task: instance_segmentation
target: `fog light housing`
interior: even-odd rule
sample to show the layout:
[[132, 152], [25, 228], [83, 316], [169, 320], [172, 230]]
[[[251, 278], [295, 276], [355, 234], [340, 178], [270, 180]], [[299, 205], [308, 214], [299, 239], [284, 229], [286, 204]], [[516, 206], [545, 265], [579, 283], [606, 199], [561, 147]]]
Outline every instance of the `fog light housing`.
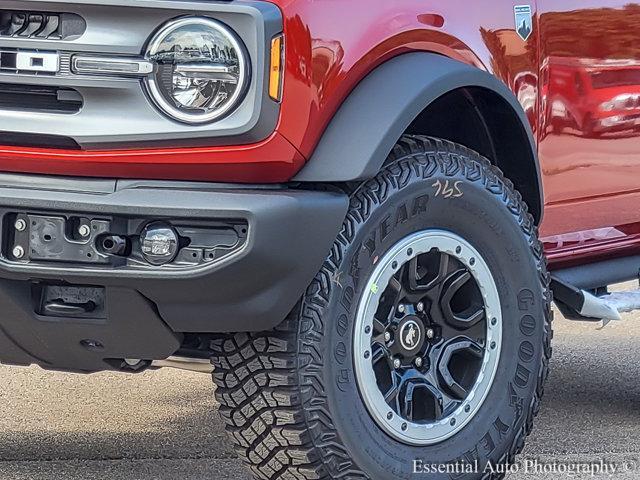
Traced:
[[249, 64], [244, 46], [234, 33], [223, 24], [210, 18], [198, 17], [186, 17], [170, 21], [155, 34], [148, 46], [146, 58], [155, 64], [154, 72], [146, 78], [145, 82], [151, 99], [163, 112], [175, 120], [190, 124], [198, 124], [209, 123], [229, 113], [240, 103], [245, 92], [249, 77]]
[[162, 222], [154, 222], [145, 226], [140, 236], [140, 246], [142, 254], [145, 260], [151, 264], [157, 266], [166, 264], [174, 260], [178, 252], [179, 246], [179, 238], [177, 233], [169, 224]]

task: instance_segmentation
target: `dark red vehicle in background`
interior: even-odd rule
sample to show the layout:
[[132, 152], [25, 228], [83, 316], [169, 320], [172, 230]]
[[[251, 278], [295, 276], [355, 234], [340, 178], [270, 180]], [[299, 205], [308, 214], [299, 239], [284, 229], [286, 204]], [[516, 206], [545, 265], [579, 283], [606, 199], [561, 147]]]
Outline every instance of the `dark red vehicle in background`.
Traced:
[[[543, 108], [546, 109], [552, 132], [561, 134], [566, 128], [577, 135], [588, 137], [606, 136], [610, 134], [635, 135], [640, 125], [640, 65], [629, 60], [599, 62], [590, 60], [568, 61], [551, 57], [543, 68]], [[553, 98], [545, 94], [545, 88], [555, 92]]]
[[3, 0], [0, 15], [0, 361], [87, 373], [108, 369], [132, 372], [169, 365], [201, 371], [211, 358], [217, 398], [231, 438], [257, 478], [374, 478], [501, 478], [500, 469], [520, 452], [539, 407], [551, 352], [551, 300], [571, 319], [607, 322], [634, 306], [634, 297], [606, 293], [610, 284], [637, 278], [640, 267], [640, 129], [640, 4], [609, 0], [439, 2], [434, 0], [351, 1]]

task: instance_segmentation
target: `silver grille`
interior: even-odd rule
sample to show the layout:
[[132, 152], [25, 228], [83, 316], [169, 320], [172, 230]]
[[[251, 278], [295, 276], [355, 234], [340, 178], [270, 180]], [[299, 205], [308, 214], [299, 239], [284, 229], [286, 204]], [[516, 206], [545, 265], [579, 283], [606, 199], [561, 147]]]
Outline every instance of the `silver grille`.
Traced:
[[[58, 52], [37, 50], [15, 49], [0, 48], [0, 73], [38, 75], [54, 75], [60, 72], [62, 67], [61, 56]], [[69, 57], [68, 53], [65, 57], [65, 63], [64, 67], [69, 71]]]
[[[255, 0], [243, 0], [239, 2], [225, 2], [205, 0], [0, 0], [0, 58], [0, 85], [28, 86], [28, 94], [14, 89], [4, 95], [6, 101], [0, 107], [0, 130], [27, 135], [37, 134], [68, 138], [86, 150], [139, 147], [221, 145], [233, 138], [233, 142], [252, 143], [264, 139], [274, 131], [279, 113], [279, 105], [268, 98], [268, 47], [272, 37], [283, 30], [280, 10], [272, 3]], [[213, 124], [194, 127], [171, 120], [160, 113], [149, 100], [138, 75], [116, 77], [94, 73], [70, 72], [69, 57], [110, 59], [114, 58], [141, 59], [148, 41], [157, 30], [171, 20], [182, 16], [207, 16], [221, 21], [241, 37], [247, 49], [253, 75], [244, 100], [236, 111]], [[9, 29], [11, 12], [43, 13], [60, 17], [60, 38], [41, 38], [34, 32], [31, 37], [21, 36]], [[21, 64], [29, 66], [34, 54], [51, 54], [56, 56], [58, 67], [55, 72], [18, 69], [10, 57], [24, 51], [27, 56]], [[39, 105], [27, 104], [28, 99], [36, 99], [34, 87], [55, 88], [55, 94], [38, 95]], [[76, 92], [81, 97], [68, 103], [69, 90]]]

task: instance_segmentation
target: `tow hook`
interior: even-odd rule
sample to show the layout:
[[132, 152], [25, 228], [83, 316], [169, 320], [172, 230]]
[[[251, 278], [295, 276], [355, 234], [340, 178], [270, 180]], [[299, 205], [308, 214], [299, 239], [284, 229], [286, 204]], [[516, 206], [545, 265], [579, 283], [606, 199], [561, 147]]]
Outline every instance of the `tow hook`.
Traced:
[[100, 245], [103, 252], [110, 255], [119, 256], [127, 256], [127, 254], [130, 250], [130, 242], [128, 238], [120, 235], [109, 235], [102, 237]]

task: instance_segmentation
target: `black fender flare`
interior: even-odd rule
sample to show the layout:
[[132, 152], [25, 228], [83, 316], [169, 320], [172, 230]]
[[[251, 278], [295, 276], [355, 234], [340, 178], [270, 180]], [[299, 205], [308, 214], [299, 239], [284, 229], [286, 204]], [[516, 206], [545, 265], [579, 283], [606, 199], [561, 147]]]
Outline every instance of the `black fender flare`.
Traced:
[[522, 107], [513, 93], [506, 85], [490, 73], [438, 54], [426, 52], [413, 52], [400, 55], [387, 61], [368, 74], [354, 89], [340, 107], [329, 124], [309, 160], [292, 180], [296, 182], [345, 182], [365, 180], [374, 177], [379, 171], [394, 145], [416, 117], [433, 102], [448, 92], [465, 87], [479, 87], [493, 91], [505, 100], [518, 118], [523, 137], [528, 139], [531, 155], [530, 161], [535, 162], [539, 197], [539, 221], [544, 203], [541, 171], [537, 155], [537, 145], [530, 124]]

